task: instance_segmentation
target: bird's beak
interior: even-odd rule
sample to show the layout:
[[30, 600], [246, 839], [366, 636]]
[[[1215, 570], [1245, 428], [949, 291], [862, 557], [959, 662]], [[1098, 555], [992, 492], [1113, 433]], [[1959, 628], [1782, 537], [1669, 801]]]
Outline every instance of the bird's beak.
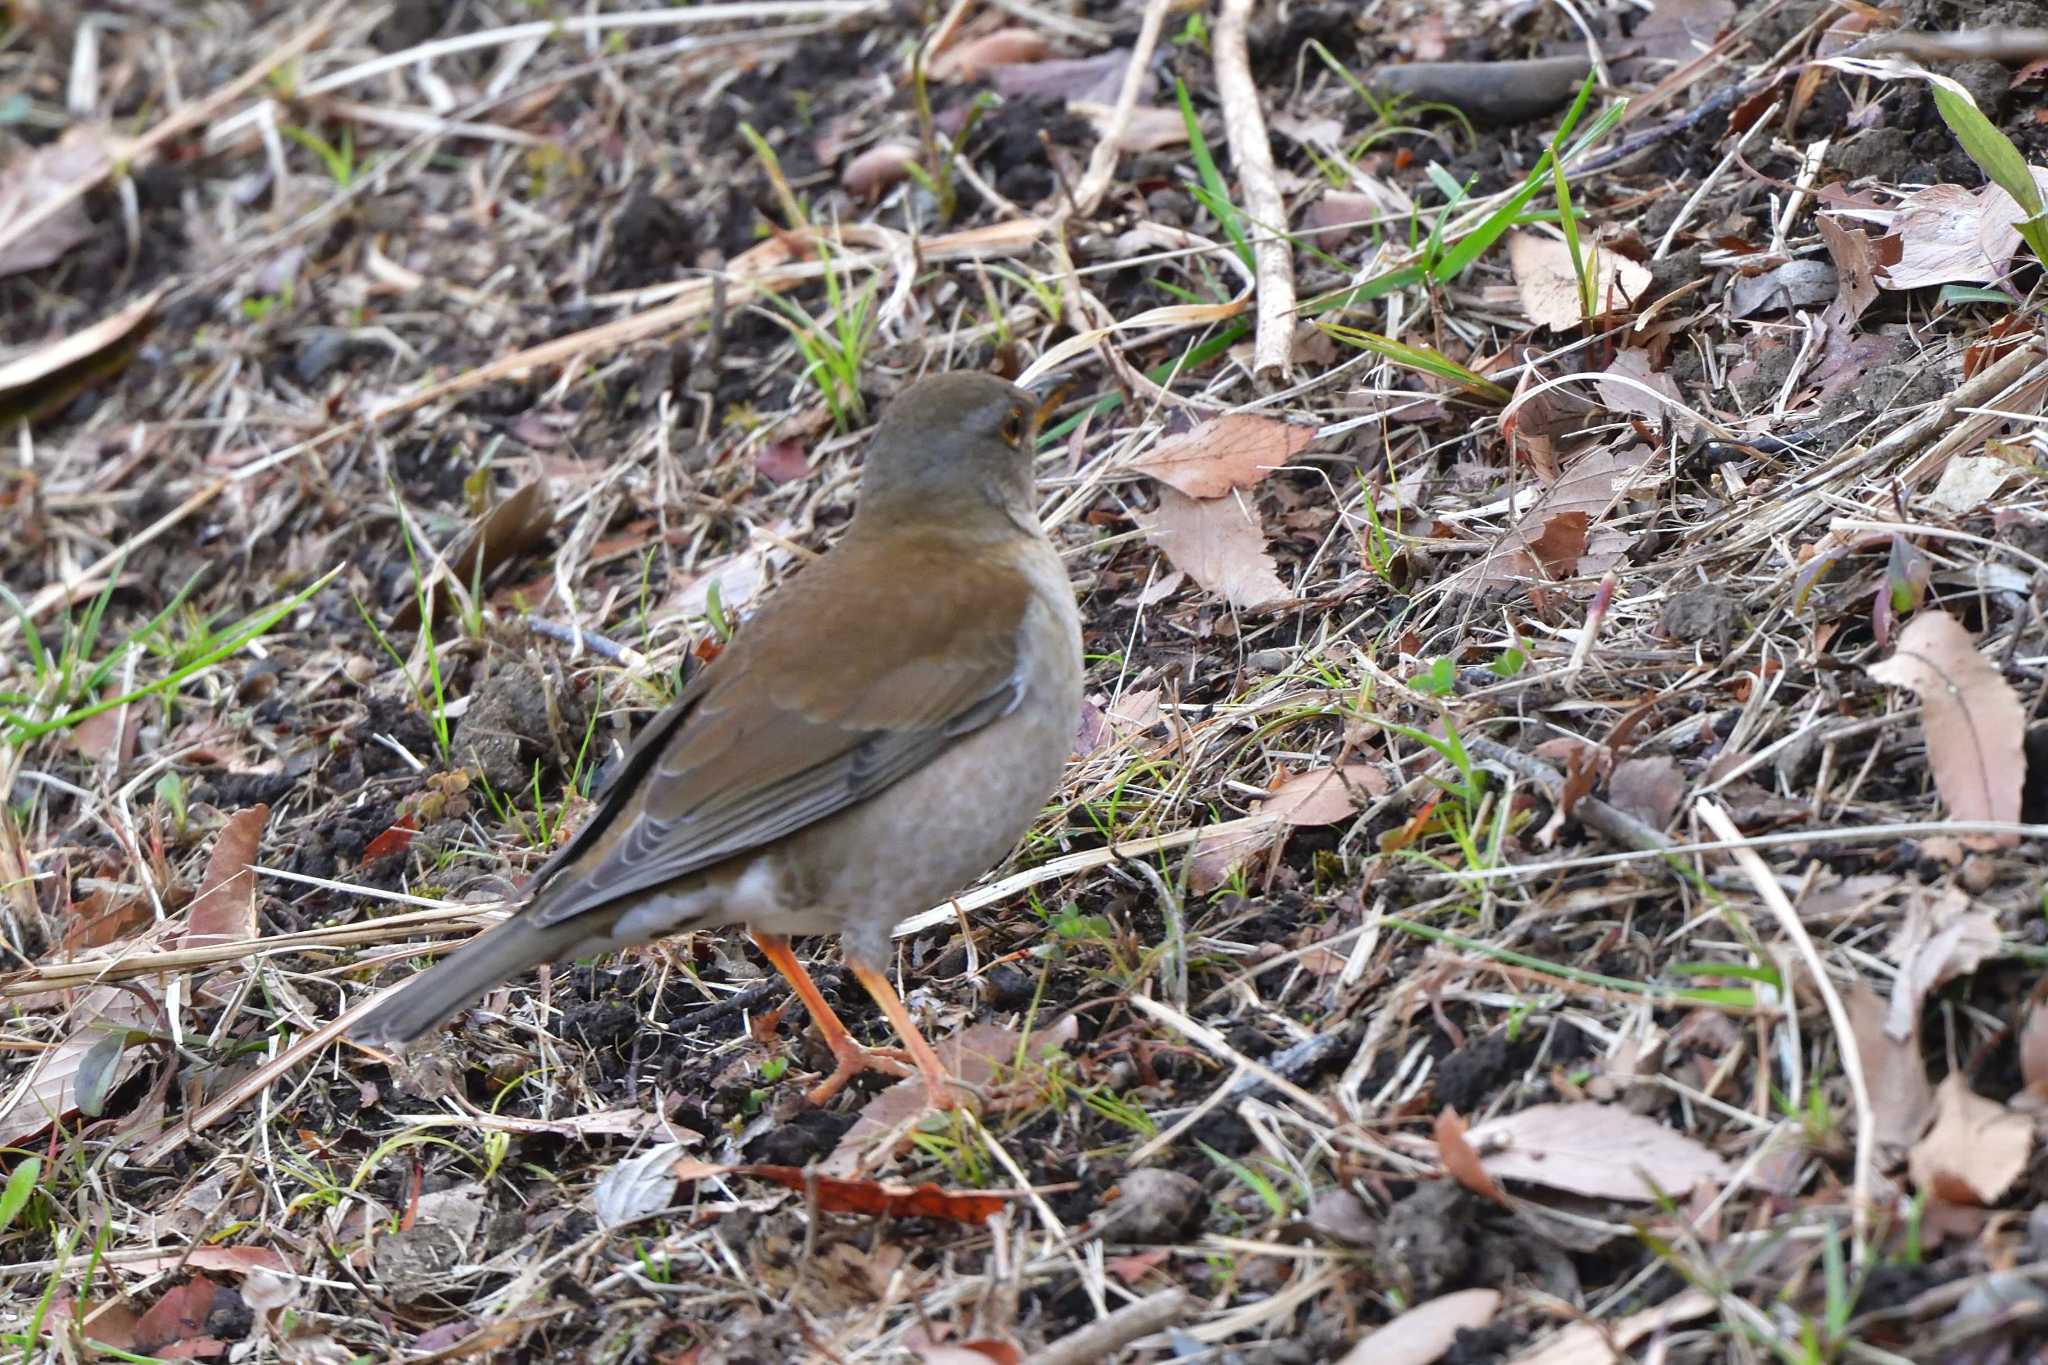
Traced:
[[1049, 376], [1026, 388], [1039, 400], [1032, 416], [1032, 438], [1036, 437], [1038, 432], [1077, 387], [1076, 381], [1070, 378], [1059, 379]]

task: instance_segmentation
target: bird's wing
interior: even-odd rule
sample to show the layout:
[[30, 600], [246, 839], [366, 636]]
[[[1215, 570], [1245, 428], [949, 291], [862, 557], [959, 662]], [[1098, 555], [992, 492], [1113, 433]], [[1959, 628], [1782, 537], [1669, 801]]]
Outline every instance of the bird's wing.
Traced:
[[890, 542], [887, 552], [856, 538], [786, 586], [634, 743], [594, 818], [544, 871], [533, 915], [539, 925], [555, 924], [772, 842], [882, 791], [957, 740], [1013, 709], [1021, 698], [1020, 638], [1033, 593], [1028, 578], [1005, 565], [943, 544]]

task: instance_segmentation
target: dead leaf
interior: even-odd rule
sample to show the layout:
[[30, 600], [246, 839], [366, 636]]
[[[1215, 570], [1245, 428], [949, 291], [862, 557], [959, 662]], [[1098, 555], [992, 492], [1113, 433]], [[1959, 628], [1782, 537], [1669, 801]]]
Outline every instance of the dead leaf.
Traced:
[[1925, 501], [1930, 505], [1955, 517], [1965, 516], [1984, 508], [2018, 472], [2014, 465], [1995, 456], [1958, 454], [1950, 458], [1934, 488], [1926, 496]]
[[1539, 533], [1523, 537], [1522, 548], [1550, 580], [1561, 580], [1575, 575], [1588, 546], [1589, 513], [1575, 510], [1550, 513], [1541, 520]]
[[2036, 1000], [2019, 1032], [2018, 1047], [2021, 1076], [2029, 1093], [2039, 1097], [2048, 1097], [2048, 1005]]
[[872, 201], [880, 198], [886, 191], [909, 177], [911, 168], [917, 164], [918, 154], [915, 148], [900, 142], [882, 142], [852, 158], [841, 171], [841, 184], [854, 198]]
[[1911, 1151], [1907, 1169], [1914, 1188], [1950, 1203], [1981, 1207], [1995, 1204], [2026, 1169], [2035, 1139], [2032, 1120], [1970, 1090], [1961, 1072], [1952, 1072], [1935, 1091], [1933, 1125]]
[[259, 842], [269, 815], [268, 805], [259, 804], [233, 812], [215, 839], [199, 890], [191, 906], [180, 947], [197, 947], [257, 937], [256, 897], [257, 879], [252, 867], [257, 860]]
[[781, 485], [806, 477], [810, 473], [807, 445], [802, 439], [787, 437], [770, 441], [763, 445], [756, 456], [756, 472], [774, 484]]
[[[1621, 498], [1648, 485], [1644, 475], [1652, 454], [1647, 446], [1637, 445], [1618, 453], [1603, 447], [1587, 453], [1566, 469], [1515, 527], [1502, 536], [1497, 552], [1463, 573], [1489, 583], [1511, 585], [1532, 581], [1553, 581], [1558, 577], [1582, 577], [1600, 574], [1620, 561], [1631, 541], [1626, 533], [1602, 524]], [[1533, 545], [1544, 537], [1553, 519], [1584, 517], [1588, 528], [1585, 543], [1567, 564], [1562, 553], [1571, 546], [1544, 540], [1543, 551], [1555, 556], [1551, 566], [1540, 564]], [[1571, 538], [1575, 522], [1567, 522], [1564, 535]]]
[[[1118, 149], [1125, 152], [1146, 152], [1181, 146], [1188, 142], [1187, 124], [1178, 109], [1146, 105], [1133, 107], [1129, 119], [1119, 128]], [[1114, 105], [1091, 101], [1078, 101], [1069, 104], [1069, 112], [1088, 120], [1099, 136], [1106, 136], [1117, 127]]]
[[1051, 52], [1051, 45], [1044, 35], [1032, 28], [1008, 27], [968, 40], [946, 50], [931, 60], [927, 68], [928, 78], [940, 81], [973, 81], [992, 68], [1041, 61]]
[[1835, 215], [1822, 213], [1815, 218], [1819, 233], [1835, 265], [1838, 285], [1838, 300], [1844, 320], [1852, 323], [1861, 316], [1881, 292], [1876, 277], [1877, 270], [1897, 265], [1901, 244], [1897, 237], [1877, 237], [1848, 227]]
[[1433, 1128], [1440, 1164], [1459, 1184], [1473, 1193], [1502, 1206], [1508, 1206], [1506, 1194], [1488, 1172], [1478, 1152], [1469, 1140], [1469, 1128], [1454, 1108], [1447, 1107], [1439, 1113]]
[[921, 1217], [971, 1223], [986, 1221], [1009, 1205], [1014, 1197], [1008, 1194], [944, 1189], [929, 1183], [913, 1187], [879, 1181], [833, 1177], [796, 1167], [777, 1165], [722, 1165], [687, 1157], [676, 1162], [673, 1175], [683, 1181], [735, 1176], [764, 1179], [810, 1197], [814, 1195], [821, 1211], [895, 1218]]
[[[1132, 53], [1128, 47], [1112, 49], [1095, 57], [1033, 61], [992, 67], [987, 73], [990, 85], [1007, 98], [1032, 98], [1068, 100], [1071, 112], [1083, 112], [1072, 107], [1077, 103], [1111, 105], [1118, 99]], [[1140, 107], [1150, 93], [1155, 81], [1149, 75], [1140, 83]], [[1185, 141], [1184, 125], [1180, 136]]]
[[1356, 763], [1286, 774], [1268, 786], [1269, 796], [1254, 804], [1254, 812], [1272, 817], [1284, 824], [1299, 827], [1331, 825], [1348, 818], [1361, 808], [1367, 799], [1386, 795], [1391, 785], [1386, 775], [1374, 765]]
[[1271, 604], [1289, 595], [1265, 546], [1265, 537], [1253, 510], [1235, 497], [1195, 500], [1171, 488], [1161, 488], [1156, 512], [1133, 514], [1148, 540], [1161, 549], [1171, 562], [1197, 583], [1236, 607], [1250, 609]]
[[1844, 999], [1871, 1102], [1875, 1123], [1874, 1140], [1887, 1156], [1886, 1169], [1923, 1133], [1934, 1097], [1922, 1056], [1917, 1016], [1907, 1037], [1895, 1039], [1885, 1028], [1886, 1005], [1873, 989], [1859, 980]]
[[1574, 1323], [1547, 1342], [1513, 1356], [1507, 1365], [1615, 1365], [1618, 1353], [1645, 1337], [1662, 1332], [1677, 1324], [1705, 1316], [1718, 1308], [1717, 1298], [1700, 1290], [1687, 1289], [1653, 1307], [1613, 1322], [1588, 1321]]
[[1971, 910], [1969, 896], [1953, 886], [1937, 892], [1916, 886], [1908, 902], [1900, 932], [1885, 953], [1901, 967], [1894, 981], [1886, 1027], [1892, 1038], [1904, 1040], [1912, 1035], [1927, 995], [1950, 980], [1972, 973], [1986, 959], [1997, 955], [2003, 946], [1995, 914]]
[[1667, 827], [1675, 814], [1687, 788], [1685, 776], [1677, 763], [1666, 755], [1626, 759], [1617, 765], [1608, 781], [1608, 798], [1611, 804], [1653, 828], [1661, 830]]
[[72, 1012], [72, 1032], [57, 1046], [39, 1054], [25, 1078], [11, 1083], [0, 1099], [0, 1147], [12, 1146], [81, 1111], [81, 1105], [95, 1110], [94, 1097], [102, 1100], [122, 1083], [141, 1059], [136, 1048], [111, 1048], [112, 1041], [146, 1024], [142, 1005], [132, 991], [104, 985], [85, 992]]
[[[499, 566], [533, 548], [543, 540], [553, 526], [556, 507], [545, 478], [526, 483], [485, 515], [443, 556], [450, 576], [466, 589], [492, 575]], [[419, 624], [419, 592], [413, 593], [393, 615], [394, 630], [411, 630]], [[454, 596], [445, 589], [434, 593], [434, 608], [437, 619], [449, 610]], [[430, 589], [445, 577], [438, 572], [429, 575], [426, 587]]]
[[[226, 1287], [202, 1275], [166, 1291], [142, 1316], [135, 1326], [134, 1349], [141, 1353], [163, 1355], [167, 1349], [182, 1345], [187, 1348], [185, 1355], [201, 1354], [189, 1348], [212, 1339], [205, 1330], [217, 1297]], [[208, 1351], [202, 1354], [214, 1355], [220, 1351]], [[229, 1298], [239, 1298], [230, 1291]]]
[[[852, 1173], [873, 1144], [923, 1113], [927, 1102], [922, 1078], [910, 1075], [889, 1086], [868, 1103], [818, 1168], [825, 1173]], [[997, 1023], [974, 1024], [936, 1043], [935, 1048], [949, 1075], [972, 1087], [985, 1090], [1003, 1070], [1016, 1062], [1022, 1037], [1015, 1031]], [[1062, 1049], [1075, 1038], [1079, 1026], [1072, 1015], [1063, 1015], [1051, 1025], [1034, 1033], [1027, 1045], [1039, 1055], [1045, 1048]]]
[[185, 1257], [185, 1263], [193, 1269], [238, 1274], [248, 1274], [260, 1271], [286, 1275], [294, 1273], [293, 1264], [275, 1248], [255, 1245], [215, 1246], [194, 1246]]
[[408, 850], [418, 828], [410, 815], [401, 815], [394, 823], [387, 827], [366, 844], [361, 855], [360, 865], [367, 866], [383, 858], [400, 854]]
[[1667, 375], [1653, 372], [1648, 352], [1633, 349], [1620, 351], [1594, 386], [1604, 405], [1614, 411], [1658, 420], [1666, 411], [1682, 405], [1682, 398], [1674, 381]]
[[[2021, 241], [2017, 225], [2026, 215], [2011, 195], [1993, 183], [1973, 192], [1959, 185], [1935, 185], [1905, 197], [1895, 214], [1886, 240], [1898, 242], [1898, 260], [1877, 275], [1880, 288], [1901, 290], [1943, 283], [1989, 283], [2001, 277]], [[2037, 183], [2048, 189], [2048, 170], [2030, 167]]]
[[1315, 431], [1311, 427], [1248, 413], [1237, 413], [1206, 420], [1186, 432], [1166, 437], [1129, 467], [1169, 485], [1192, 498], [1213, 500], [1235, 489], [1254, 486], [1313, 442]]
[[[70, 192], [75, 186], [97, 180], [106, 172], [109, 158], [103, 134], [95, 128], [77, 124], [47, 146], [21, 152], [0, 169], [0, 239], [4, 239], [14, 223], [56, 195]], [[0, 276], [16, 274], [50, 265], [76, 246], [90, 238], [94, 230], [81, 201], [75, 199], [16, 240], [0, 246]]]
[[1639, 47], [1643, 57], [1673, 63], [1690, 62], [1710, 49], [1722, 29], [1734, 18], [1736, 7], [1733, 0], [1658, 0], [1650, 12], [1643, 15], [1630, 36], [1631, 45]]
[[129, 360], [156, 324], [156, 307], [165, 292], [160, 288], [142, 299], [62, 339], [29, 348], [0, 365], [0, 429], [19, 421], [33, 422], [60, 409], [91, 384], [118, 371]]
[[[1951, 819], [2017, 822], [2026, 767], [2024, 747], [2025, 711], [2015, 691], [1995, 666], [1981, 655], [1961, 623], [1943, 611], [1922, 611], [1901, 632], [1892, 656], [1867, 668], [1875, 681], [1912, 690], [1923, 703], [1922, 726], [1936, 785]], [[1969, 847], [1987, 849], [2017, 844], [2018, 835], [1969, 835], [1961, 840]]]
[[1582, 1102], [1538, 1105], [1481, 1124], [1466, 1134], [1490, 1177], [1525, 1181], [1596, 1198], [1651, 1200], [1662, 1194], [1680, 1198], [1700, 1184], [1725, 1182], [1733, 1173], [1728, 1163], [1694, 1138], [1619, 1106]]
[[[1532, 322], [1558, 331], [1580, 327], [1585, 320], [1580, 297], [1580, 284], [1569, 245], [1562, 239], [1519, 230], [1509, 237], [1509, 259], [1523, 308]], [[1648, 290], [1652, 277], [1648, 268], [1603, 246], [1598, 249], [1594, 269], [1596, 310], [1602, 315], [1630, 305]], [[1593, 253], [1594, 245], [1582, 242], [1582, 251]]]
[[593, 1207], [600, 1227], [611, 1228], [660, 1211], [673, 1203], [678, 1183], [674, 1168], [684, 1146], [677, 1142], [662, 1142], [618, 1162], [598, 1179], [592, 1190]]
[[1497, 1289], [1469, 1289], [1439, 1296], [1406, 1311], [1358, 1341], [1337, 1365], [1430, 1365], [1448, 1353], [1461, 1329], [1479, 1330], [1490, 1324], [1498, 1312], [1503, 1297]]
[[1229, 881], [1248, 863], [1272, 849], [1286, 831], [1278, 822], [1213, 834], [1206, 834], [1198, 838], [1188, 858], [1187, 882], [1189, 891], [1197, 895], [1204, 895]]
[[1837, 298], [1840, 286], [1837, 270], [1830, 262], [1803, 258], [1785, 262], [1771, 270], [1755, 275], [1736, 277], [1730, 287], [1729, 308], [1734, 317], [1747, 318], [1766, 311], [1776, 311], [1827, 303]]

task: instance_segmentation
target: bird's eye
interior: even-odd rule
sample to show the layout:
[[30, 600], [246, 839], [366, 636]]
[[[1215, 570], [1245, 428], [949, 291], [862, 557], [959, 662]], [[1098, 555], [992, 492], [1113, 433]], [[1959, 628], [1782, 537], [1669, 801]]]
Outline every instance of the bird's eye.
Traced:
[[1024, 433], [1024, 414], [1013, 406], [1004, 416], [1001, 429], [1001, 438], [1012, 447], [1020, 447]]

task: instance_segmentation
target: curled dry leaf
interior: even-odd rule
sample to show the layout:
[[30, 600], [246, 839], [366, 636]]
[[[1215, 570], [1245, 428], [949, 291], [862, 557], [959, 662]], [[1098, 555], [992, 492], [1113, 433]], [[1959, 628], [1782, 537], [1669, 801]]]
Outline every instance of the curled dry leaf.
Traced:
[[1157, 511], [1133, 514], [1150, 542], [1159, 547], [1173, 564], [1201, 586], [1239, 608], [1263, 607], [1287, 596], [1287, 589], [1279, 578], [1253, 509], [1233, 497], [1199, 499], [1187, 497], [1171, 488], [1161, 488]]
[[1439, 1113], [1434, 1127], [1439, 1159], [1445, 1170], [1462, 1186], [1473, 1193], [1503, 1206], [1508, 1204], [1506, 1194], [1488, 1171], [1479, 1153], [1469, 1138], [1470, 1129], [1455, 1109], [1447, 1107]]
[[[1899, 290], [1944, 283], [1988, 283], [2001, 277], [2021, 241], [2017, 225], [2027, 216], [2015, 199], [1994, 183], [1973, 192], [1957, 185], [1935, 185], [1907, 197], [1896, 211], [1886, 243], [1896, 243], [1897, 260], [1877, 273], [1881, 288]], [[2030, 167], [2037, 183], [2048, 189], [2048, 171]]]
[[1620, 351], [1594, 386], [1605, 406], [1613, 411], [1655, 419], [1682, 405], [1682, 398], [1674, 381], [1667, 375], [1653, 372], [1647, 352], [1635, 349]]
[[130, 359], [157, 323], [156, 307], [166, 291], [159, 289], [113, 314], [59, 340], [35, 346], [0, 363], [0, 429], [19, 421], [33, 422], [67, 404], [88, 385], [119, 370]]
[[256, 895], [257, 879], [254, 870], [260, 839], [269, 815], [268, 805], [260, 804], [235, 811], [224, 824], [211, 850], [200, 888], [190, 909], [181, 947], [197, 947], [257, 937]]
[[1667, 756], [1644, 756], [1625, 760], [1616, 765], [1608, 784], [1608, 798], [1613, 805], [1655, 829], [1665, 829], [1676, 813], [1687, 786], [1683, 772], [1675, 761]]
[[1837, 270], [1830, 262], [1812, 259], [1796, 259], [1784, 263], [1771, 270], [1752, 276], [1738, 276], [1731, 285], [1729, 303], [1734, 317], [1746, 318], [1767, 311], [1778, 311], [1830, 302], [1838, 296], [1839, 284]]
[[686, 1157], [676, 1162], [673, 1175], [686, 1182], [715, 1177], [741, 1176], [763, 1179], [816, 1199], [817, 1207], [826, 1212], [844, 1212], [894, 1218], [922, 1217], [961, 1222], [984, 1222], [1012, 1203], [1010, 1195], [968, 1190], [947, 1190], [929, 1183], [913, 1187], [881, 1181], [828, 1176], [789, 1165], [723, 1165]]
[[1988, 912], [1971, 910], [1968, 895], [1953, 887], [1936, 892], [1914, 887], [1899, 934], [1885, 954], [1901, 967], [1894, 981], [1886, 1028], [1893, 1038], [1904, 1040], [1912, 1035], [1927, 995], [1949, 980], [1972, 973], [1985, 960], [2000, 953], [2001, 938], [1996, 917]]
[[[1532, 322], [1558, 331], [1579, 327], [1584, 320], [1579, 282], [1569, 245], [1561, 239], [1519, 230], [1509, 237], [1509, 259], [1522, 305]], [[1623, 308], [1640, 299], [1651, 284], [1650, 269], [1605, 247], [1583, 242], [1581, 250], [1595, 255], [1595, 301], [1597, 312], [1604, 313]]]
[[1655, 1306], [1612, 1322], [1586, 1321], [1573, 1323], [1547, 1342], [1511, 1357], [1508, 1365], [1614, 1365], [1618, 1352], [1653, 1334], [1665, 1332], [1674, 1325], [1706, 1316], [1721, 1306], [1717, 1297], [1696, 1289], [1687, 1289]]
[[1648, 1200], [1667, 1195], [1679, 1198], [1700, 1184], [1725, 1182], [1733, 1172], [1723, 1159], [1695, 1139], [1619, 1106], [1585, 1102], [1539, 1105], [1480, 1124], [1466, 1134], [1490, 1177], [1525, 1181], [1596, 1198]]
[[1035, 29], [1009, 26], [950, 47], [931, 60], [927, 70], [931, 79], [945, 81], [973, 81], [995, 67], [1039, 62], [1052, 51], [1049, 41]]
[[[1117, 146], [1124, 152], [1146, 152], [1181, 146], [1189, 142], [1185, 117], [1176, 109], [1147, 105], [1133, 107], [1129, 120], [1120, 129]], [[1069, 104], [1069, 112], [1088, 120], [1098, 136], [1107, 136], [1116, 125], [1114, 105], [1093, 101], [1076, 101]]]
[[852, 158], [841, 172], [841, 184], [852, 196], [873, 201], [908, 177], [917, 160], [917, 149], [906, 144], [897, 142], [882, 142]]
[[[1075, 103], [1109, 106], [1118, 99], [1131, 56], [1130, 48], [1117, 48], [1094, 57], [1037, 61], [991, 68], [987, 73], [989, 82], [999, 93], [1010, 98], [1030, 97], [1070, 101], [1070, 110]], [[1140, 96], [1141, 105], [1154, 83], [1149, 76], [1141, 83]]]
[[1845, 1003], [1871, 1101], [1875, 1123], [1874, 1140], [1885, 1155], [1887, 1168], [1908, 1149], [1924, 1130], [1933, 1100], [1933, 1091], [1922, 1056], [1917, 1016], [1905, 1038], [1894, 1038], [1886, 1027], [1887, 1005], [1870, 987], [1859, 980], [1846, 995]]
[[[0, 168], [0, 239], [15, 222], [40, 207], [54, 195], [70, 192], [74, 186], [97, 180], [107, 169], [109, 157], [102, 132], [83, 125], [70, 128], [58, 140], [44, 147], [19, 152]], [[0, 246], [0, 277], [49, 266], [94, 233], [80, 201], [74, 200], [15, 240]]]
[[617, 1163], [599, 1178], [592, 1190], [593, 1208], [600, 1226], [611, 1228], [660, 1211], [673, 1202], [678, 1184], [674, 1165], [682, 1155], [683, 1143], [663, 1141]]
[[1357, 1342], [1338, 1365], [1429, 1365], [1448, 1353], [1462, 1329], [1481, 1330], [1494, 1320], [1502, 1301], [1501, 1291], [1481, 1288], [1458, 1291], [1429, 1300], [1401, 1314]]
[[[444, 556], [450, 576], [466, 588], [491, 576], [500, 565], [540, 544], [552, 527], [557, 509], [545, 478], [526, 483], [476, 522]], [[407, 597], [393, 617], [393, 630], [411, 630], [419, 624], [419, 592]], [[444, 588], [433, 592], [433, 605], [437, 618], [449, 611], [454, 595]], [[445, 578], [438, 570], [428, 575], [428, 591]]]
[[[2025, 771], [2025, 712], [2019, 697], [1995, 666], [1983, 658], [1961, 623], [1943, 611], [1921, 611], [1901, 632], [1892, 656], [1868, 668], [1870, 676], [1881, 683], [1909, 688], [1923, 703], [1922, 725], [1936, 786], [1953, 820], [2018, 821]], [[2017, 843], [2017, 835], [1970, 835], [1961, 841], [1972, 848], [1989, 849]]]
[[1880, 268], [1888, 268], [1899, 263], [1901, 242], [1897, 237], [1878, 238], [1846, 226], [1835, 215], [1822, 213], [1815, 218], [1819, 233], [1836, 268], [1838, 287], [1837, 299], [1845, 321], [1855, 322], [1881, 293], [1876, 274]]
[[98, 986], [84, 993], [72, 1011], [70, 1035], [36, 1057], [27, 1075], [0, 1094], [0, 1147], [15, 1145], [84, 1109], [93, 1112], [139, 1063], [141, 1054], [134, 1048], [110, 1047], [110, 1041], [145, 1025], [145, 1014], [135, 993], [115, 986]]
[[1235, 489], [1254, 486], [1314, 442], [1314, 428], [1258, 415], [1241, 413], [1209, 419], [1183, 433], [1167, 437], [1129, 466], [1162, 482], [1193, 498], [1215, 499]]
[[1256, 811], [1293, 826], [1322, 826], [1336, 823], [1354, 814], [1368, 799], [1385, 795], [1391, 787], [1388, 777], [1375, 766], [1367, 764], [1350, 764], [1286, 774], [1269, 786], [1269, 795], [1255, 806]]
[[1950, 1203], [1985, 1207], [1997, 1202], [2027, 1167], [2034, 1141], [2033, 1120], [1971, 1091], [1960, 1072], [1952, 1072], [1935, 1091], [1933, 1125], [1911, 1151], [1907, 1168], [1914, 1188]]

